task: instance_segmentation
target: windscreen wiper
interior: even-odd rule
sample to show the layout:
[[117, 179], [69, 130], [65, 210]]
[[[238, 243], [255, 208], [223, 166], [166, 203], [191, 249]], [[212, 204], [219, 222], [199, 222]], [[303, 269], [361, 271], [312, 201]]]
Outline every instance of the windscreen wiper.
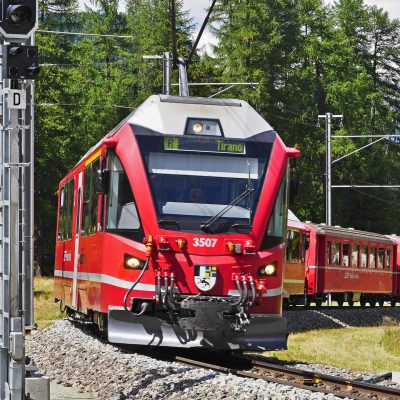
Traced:
[[234, 199], [230, 203], [214, 216], [212, 217], [208, 220], [200, 225], [200, 227], [203, 231], [208, 232], [211, 225], [213, 224], [218, 220], [232, 208], [251, 193], [255, 190], [252, 188], [247, 188], [246, 190]]
[[174, 220], [169, 220], [162, 219], [158, 220], [158, 222], [160, 225], [176, 225], [179, 229], [179, 222]]

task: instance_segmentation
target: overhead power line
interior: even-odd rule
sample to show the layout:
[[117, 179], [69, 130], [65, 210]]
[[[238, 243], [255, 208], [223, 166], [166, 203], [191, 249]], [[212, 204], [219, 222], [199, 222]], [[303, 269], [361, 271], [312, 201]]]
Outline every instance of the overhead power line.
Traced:
[[130, 39], [134, 39], [134, 36], [130, 35], [125, 35], [105, 34], [86, 33], [80, 32], [68, 32], [64, 31], [44, 30], [37, 30], [36, 32], [38, 33], [55, 34], [69, 35], [76, 36], [82, 36], [103, 37], [117, 38]]
[[112, 106], [112, 107], [132, 110], [136, 107], [130, 106], [121, 105], [113, 104], [89, 104], [69, 103], [38, 103], [34, 104], [29, 104], [35, 107], [52, 107], [56, 106], [67, 107], [80, 107], [84, 108], [87, 107], [104, 108], [108, 106]]

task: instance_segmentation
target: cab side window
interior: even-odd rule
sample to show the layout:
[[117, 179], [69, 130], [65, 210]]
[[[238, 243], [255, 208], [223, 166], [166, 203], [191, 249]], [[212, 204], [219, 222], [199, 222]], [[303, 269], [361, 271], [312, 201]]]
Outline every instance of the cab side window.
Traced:
[[69, 240], [72, 238], [72, 222], [73, 210], [74, 188], [74, 179], [70, 179], [60, 190], [59, 202], [59, 214], [58, 237], [58, 241]]
[[96, 171], [99, 169], [99, 159], [98, 159], [87, 166], [86, 167], [84, 173], [83, 203], [82, 222], [82, 235], [90, 235], [96, 233], [97, 229], [97, 221], [98, 199], [95, 188]]
[[119, 159], [114, 153], [110, 153], [108, 158], [109, 180], [106, 209], [107, 209], [106, 224], [107, 231], [110, 231], [137, 240], [135, 233], [139, 233], [141, 225], [131, 186], [126, 173]]

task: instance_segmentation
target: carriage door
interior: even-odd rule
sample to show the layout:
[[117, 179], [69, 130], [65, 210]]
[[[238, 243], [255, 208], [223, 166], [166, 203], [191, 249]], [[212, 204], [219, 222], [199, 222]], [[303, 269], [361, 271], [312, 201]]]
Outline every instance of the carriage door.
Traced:
[[56, 255], [55, 276], [60, 279], [55, 281], [56, 288], [55, 289], [60, 297], [64, 299], [65, 304], [70, 305], [72, 300], [71, 295], [71, 280], [73, 273], [73, 253], [74, 249], [73, 230], [74, 187], [75, 180], [73, 178], [68, 181], [60, 188], [59, 203], [58, 228], [56, 250]]
[[88, 308], [98, 308], [99, 304], [95, 303], [89, 303], [89, 292], [92, 293], [92, 299], [99, 299], [101, 286], [101, 237], [99, 233], [102, 229], [99, 219], [99, 197], [96, 191], [96, 178], [97, 172], [100, 168], [100, 158], [101, 150], [85, 162], [85, 169], [83, 173], [82, 202], [81, 213], [82, 211], [79, 246], [78, 269], [82, 278], [79, 282], [77, 290], [77, 309], [86, 313]]
[[82, 186], [83, 172], [80, 172], [78, 178], [78, 185], [76, 207], [76, 216], [75, 233], [74, 231], [75, 239], [74, 255], [73, 276], [72, 301], [73, 308], [77, 308], [77, 285], [78, 273], [79, 253], [79, 249], [81, 225], [82, 192]]

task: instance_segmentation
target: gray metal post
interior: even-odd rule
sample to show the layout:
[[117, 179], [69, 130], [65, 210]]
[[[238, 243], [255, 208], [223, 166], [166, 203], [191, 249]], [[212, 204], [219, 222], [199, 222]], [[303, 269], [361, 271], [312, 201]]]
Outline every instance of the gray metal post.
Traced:
[[25, 398], [25, 326], [33, 326], [33, 236], [33, 170], [32, 166], [33, 152], [33, 131], [32, 126], [26, 123], [33, 114], [31, 109], [27, 114], [26, 109], [21, 109], [14, 104], [9, 89], [17, 89], [19, 95], [23, 96], [26, 92], [27, 86], [8, 79], [1, 79], [1, 95], [2, 101], [0, 153], [0, 219], [1, 223], [0, 240], [0, 313], [0, 338], [1, 342], [0, 359], [0, 400], [20, 400]]
[[23, 221], [20, 214], [20, 153], [19, 110], [8, 108], [9, 114], [8, 126], [9, 132], [9, 162], [5, 164], [6, 168], [10, 170], [10, 186], [9, 191], [10, 197], [9, 218], [8, 222], [10, 235], [9, 237], [10, 259], [10, 351], [9, 377], [10, 397], [11, 400], [18, 400], [22, 398], [24, 391], [25, 364], [24, 359], [24, 343], [25, 325], [23, 317], [23, 305], [22, 292], [24, 281], [20, 259], [20, 225]]
[[187, 75], [186, 62], [183, 58], [179, 58], [178, 62], [179, 76], [179, 95], [181, 96], [188, 97], [189, 95], [189, 89]]
[[[34, 294], [33, 283], [34, 275], [33, 266], [34, 250], [33, 246], [34, 212], [34, 121], [34, 80], [27, 84], [26, 91], [26, 95], [27, 105], [26, 110], [22, 110], [22, 116], [25, 115], [21, 122], [22, 128], [22, 162], [24, 166], [21, 170], [23, 174], [22, 180], [23, 196], [22, 214], [23, 219], [21, 227], [23, 232], [23, 245], [22, 249], [23, 255], [23, 267], [25, 279], [24, 290], [24, 308], [25, 326], [28, 330], [32, 329], [34, 322]], [[31, 36], [28, 43], [30, 45], [35, 45], [34, 36]]]
[[168, 52], [164, 52], [163, 57], [163, 94], [168, 95], [170, 95], [170, 53]]
[[331, 215], [331, 129], [332, 113], [326, 113], [326, 120], [325, 118], [326, 126], [326, 224], [330, 226], [332, 222]]
[[[325, 127], [326, 135], [325, 139], [326, 147], [326, 160], [325, 179], [326, 205], [325, 209], [326, 215], [326, 225], [332, 225], [332, 179], [331, 168], [332, 164], [331, 157], [331, 145], [332, 135], [331, 131], [332, 127], [332, 119], [337, 118], [343, 119], [343, 115], [332, 115], [331, 113], [327, 113], [324, 115], [318, 115], [318, 119], [325, 119]], [[319, 127], [319, 121], [318, 124]]]

